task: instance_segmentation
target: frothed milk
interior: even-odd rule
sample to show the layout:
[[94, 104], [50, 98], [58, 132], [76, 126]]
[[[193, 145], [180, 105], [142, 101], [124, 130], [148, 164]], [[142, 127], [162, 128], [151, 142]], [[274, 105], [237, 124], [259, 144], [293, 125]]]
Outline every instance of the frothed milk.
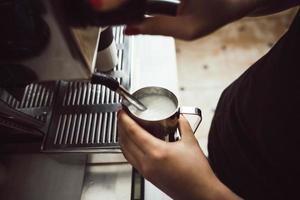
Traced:
[[177, 107], [175, 104], [169, 97], [161, 95], [152, 94], [138, 99], [147, 107], [147, 111], [141, 111], [136, 108], [132, 105], [129, 105], [128, 108], [131, 112], [133, 114], [139, 118], [152, 121], [164, 119], [169, 117], [173, 114]]

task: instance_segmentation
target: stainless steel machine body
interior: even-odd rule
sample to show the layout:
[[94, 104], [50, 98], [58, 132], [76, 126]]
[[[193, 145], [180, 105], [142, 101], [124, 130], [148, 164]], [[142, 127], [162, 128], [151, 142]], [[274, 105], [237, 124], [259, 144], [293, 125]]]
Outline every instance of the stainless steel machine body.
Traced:
[[[105, 161], [94, 157], [90, 159], [88, 155], [92, 153], [108, 156], [108, 160], [112, 163], [119, 159], [112, 159], [113, 157], [121, 155], [117, 137], [116, 122], [117, 124], [116, 113], [120, 106], [121, 97], [102, 85], [91, 85], [88, 80], [92, 73], [96, 71], [95, 67], [98, 43], [101, 37], [101, 29], [93, 27], [75, 28], [69, 26], [60, 17], [61, 11], [56, 7], [57, 0], [4, 0], [0, 2], [0, 26], [8, 25], [11, 30], [1, 31], [7, 34], [0, 38], [0, 161], [0, 199], [15, 200], [45, 200], [49, 199], [64, 200], [75, 200], [86, 199], [91, 187], [86, 187], [96, 176], [98, 187], [104, 188], [118, 180], [117, 177], [124, 177], [122, 182], [129, 185], [127, 193], [130, 194], [131, 184], [131, 167], [123, 160], [121, 162], [124, 170], [118, 167], [110, 173], [106, 167], [99, 179], [99, 169]], [[131, 44], [130, 39], [123, 36], [123, 26], [113, 27], [113, 34], [117, 49], [118, 62], [116, 67], [107, 73], [118, 80], [125, 88], [129, 89], [131, 84], [130, 67], [130, 60]], [[44, 43], [37, 46], [31, 46], [31, 41], [38, 37], [39, 33], [46, 37]], [[28, 23], [33, 26], [35, 22], [42, 25], [45, 30], [32, 28], [29, 32], [21, 25]], [[7, 10], [6, 15], [12, 14], [11, 22], [1, 15]], [[30, 47], [36, 47], [32, 53]], [[18, 12], [25, 15], [18, 17]], [[107, 153], [113, 153], [112, 157], [107, 155]], [[14, 29], [18, 32], [14, 36]], [[110, 164], [104, 164], [109, 168]], [[13, 26], [9, 26], [10, 22]], [[6, 56], [5, 52], [9, 52]]]
[[[6, 126], [14, 133], [19, 129], [19, 134], [13, 134], [8, 140], [1, 140], [0, 151], [0, 198], [15, 200], [20, 199], [24, 200], [47, 199], [69, 200], [91, 199], [94, 194], [106, 196], [131, 198], [131, 166], [121, 157], [116, 130], [116, 112], [120, 107], [121, 97], [102, 85], [92, 85], [86, 80], [75, 80], [69, 81], [59, 80], [40, 83], [33, 83], [26, 86], [24, 94], [20, 100], [13, 96], [3, 88], [1, 92], [1, 101], [8, 110], [7, 117], [0, 121], [0, 134]], [[123, 36], [123, 27], [113, 27], [114, 38], [117, 45], [118, 64], [113, 71], [109, 72], [111, 76], [116, 78], [125, 88], [130, 88], [130, 39]], [[12, 116], [26, 117], [26, 121], [22, 124]], [[112, 193], [113, 190], [124, 191], [121, 193]], [[12, 188], [13, 193], [7, 188]]]

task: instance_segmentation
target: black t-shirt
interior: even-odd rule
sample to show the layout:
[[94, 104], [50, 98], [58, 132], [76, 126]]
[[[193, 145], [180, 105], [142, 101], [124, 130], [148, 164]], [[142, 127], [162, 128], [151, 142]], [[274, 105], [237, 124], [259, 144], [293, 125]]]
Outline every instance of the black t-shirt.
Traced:
[[208, 144], [209, 158], [212, 168], [221, 181], [237, 194], [246, 199], [300, 199], [300, 14], [299, 12], [289, 30], [271, 50], [271, 51], [251, 67], [224, 91], [219, 101], [210, 131]]

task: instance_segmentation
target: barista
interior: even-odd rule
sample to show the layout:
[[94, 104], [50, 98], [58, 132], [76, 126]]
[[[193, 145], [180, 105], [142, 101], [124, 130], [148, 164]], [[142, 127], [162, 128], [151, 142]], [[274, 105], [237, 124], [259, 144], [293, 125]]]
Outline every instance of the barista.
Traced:
[[[300, 116], [300, 12], [288, 31], [269, 52], [252, 66], [226, 89], [221, 96], [211, 127], [208, 144], [209, 156], [207, 160], [197, 142], [187, 121], [182, 116], [179, 121], [179, 127], [182, 134], [182, 140], [174, 143], [167, 143], [152, 136], [122, 111], [119, 114], [119, 137], [122, 150], [128, 161], [146, 178], [174, 199], [295, 199], [299, 198], [300, 162], [299, 150], [300, 138], [300, 130], [299, 126]], [[254, 16], [270, 14], [296, 6], [300, 4], [300, 0], [183, 0], [179, 7], [177, 17], [158, 16], [144, 20], [141, 24], [132, 25], [128, 26], [125, 32], [129, 35], [142, 34], [167, 35], [186, 40], [192, 40], [206, 35], [226, 24], [246, 16]], [[101, 5], [97, 8], [101, 10]]]

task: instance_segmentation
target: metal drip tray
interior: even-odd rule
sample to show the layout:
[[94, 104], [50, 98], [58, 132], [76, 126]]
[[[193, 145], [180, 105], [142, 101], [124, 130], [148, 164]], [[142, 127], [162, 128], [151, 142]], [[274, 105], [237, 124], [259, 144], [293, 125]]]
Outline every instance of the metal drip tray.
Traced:
[[61, 82], [60, 85], [58, 98], [56, 102], [56, 106], [54, 110], [50, 126], [42, 148], [45, 151], [60, 152], [58, 151], [93, 152], [97, 152], [100, 150], [110, 150], [119, 149], [117, 138], [117, 133], [116, 129], [117, 125], [116, 112], [121, 108], [119, 96], [104, 86], [100, 85], [95, 85], [85, 82]]
[[[56, 96], [56, 100], [50, 125], [42, 146], [42, 150], [46, 152], [120, 152], [117, 136], [117, 112], [121, 107], [120, 103], [121, 99], [119, 95], [102, 85], [90, 84], [89, 82], [79, 81], [70, 82], [64, 81], [60, 81], [58, 90]], [[109, 74], [118, 80], [124, 87], [129, 88], [130, 84], [130, 73], [128, 56], [129, 52], [129, 39], [123, 36], [123, 27], [118, 27], [114, 29], [114, 33], [118, 51], [118, 64], [114, 70]]]

